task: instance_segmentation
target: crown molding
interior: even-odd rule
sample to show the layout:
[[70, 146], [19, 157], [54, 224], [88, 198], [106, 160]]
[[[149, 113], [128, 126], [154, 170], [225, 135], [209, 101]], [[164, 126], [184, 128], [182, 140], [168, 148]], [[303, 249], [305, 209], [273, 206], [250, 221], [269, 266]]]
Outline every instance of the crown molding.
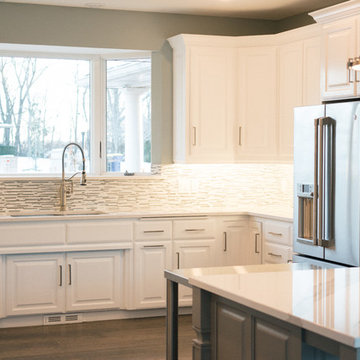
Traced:
[[339, 4], [326, 8], [309, 13], [310, 17], [311, 15], [317, 23], [324, 24], [335, 21], [343, 19], [351, 16], [355, 16], [360, 14], [360, 0], [352, 0]]

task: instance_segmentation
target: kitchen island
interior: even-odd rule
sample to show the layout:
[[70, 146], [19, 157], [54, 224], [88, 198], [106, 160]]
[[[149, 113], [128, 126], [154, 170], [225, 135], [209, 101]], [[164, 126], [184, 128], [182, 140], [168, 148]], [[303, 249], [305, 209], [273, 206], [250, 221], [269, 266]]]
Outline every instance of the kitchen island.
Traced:
[[[171, 290], [176, 290], [176, 283], [187, 284], [193, 288], [193, 326], [197, 335], [193, 343], [193, 360], [216, 359], [331, 359], [351, 360], [360, 358], [360, 268], [312, 269], [306, 264], [275, 265], [243, 266], [167, 271], [169, 308], [175, 310], [171, 303]], [[175, 324], [171, 322], [171, 312], [168, 307], [168, 331]], [[172, 358], [168, 351], [168, 359], [176, 359], [176, 354]], [[168, 337], [168, 350], [172, 348]]]

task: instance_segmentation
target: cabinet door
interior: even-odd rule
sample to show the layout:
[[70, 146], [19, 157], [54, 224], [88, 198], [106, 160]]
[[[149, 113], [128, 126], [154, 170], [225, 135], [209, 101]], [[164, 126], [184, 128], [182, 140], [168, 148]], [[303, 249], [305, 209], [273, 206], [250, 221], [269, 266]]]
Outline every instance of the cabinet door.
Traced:
[[[204, 267], [215, 266], [215, 240], [185, 240], [183, 241], [174, 241], [174, 249], [173, 268], [185, 268]], [[179, 286], [179, 305], [184, 306], [190, 306], [192, 302], [192, 291], [189, 287]]]
[[248, 246], [247, 244], [249, 236], [248, 230], [248, 226], [247, 222], [242, 221], [234, 222], [225, 220], [223, 223], [223, 232], [221, 238], [221, 248], [222, 266], [242, 265], [246, 262], [247, 250]]
[[276, 320], [267, 321], [257, 317], [254, 320], [254, 327], [253, 352], [254, 350], [253, 359], [256, 360], [301, 360], [301, 329], [292, 329], [278, 325]]
[[356, 94], [354, 82], [350, 82], [347, 66], [348, 59], [357, 56], [356, 51], [356, 18], [349, 18], [344, 20], [338, 21], [325, 26], [324, 29], [323, 45], [324, 47], [322, 63], [322, 97], [325, 99], [330, 99], [355, 96]]
[[135, 276], [135, 308], [158, 308], [166, 306], [166, 282], [164, 276], [164, 269], [171, 269], [171, 242], [157, 242], [135, 243], [135, 266], [134, 270]]
[[303, 63], [302, 59], [303, 51], [303, 42], [296, 42], [287, 45], [281, 46], [279, 50], [279, 133], [279, 155], [281, 159], [288, 160], [292, 160], [293, 154], [293, 139], [294, 107], [301, 106], [303, 102], [302, 96], [303, 82]]
[[317, 37], [313, 38], [304, 40], [303, 47], [303, 106], [313, 105], [317, 105], [321, 103], [320, 75], [321, 69], [321, 37]]
[[249, 224], [249, 239], [247, 249], [247, 251], [243, 253], [248, 255], [244, 259], [244, 265], [257, 264], [262, 264], [262, 239], [261, 222], [251, 221]]
[[209, 162], [230, 161], [234, 159], [234, 145], [232, 141], [235, 121], [235, 102], [236, 80], [234, 75], [235, 71], [235, 58], [236, 54], [235, 50], [227, 48], [209, 47], [190, 47], [190, 54], [189, 85], [189, 92], [188, 96], [190, 120], [188, 132], [189, 142], [189, 158], [190, 162]]
[[40, 314], [62, 312], [64, 311], [65, 281], [63, 277], [64, 263], [64, 256], [61, 254], [39, 254], [34, 255], [15, 255], [6, 257], [6, 315]]
[[71, 253], [67, 255], [67, 290], [66, 309], [73, 311], [79, 310], [98, 309], [117, 308], [120, 304], [121, 269], [120, 265], [121, 259], [121, 251], [98, 251], [96, 252], [87, 252]]
[[231, 306], [221, 301], [216, 301], [212, 300], [211, 305], [212, 318], [211, 325], [211, 349], [213, 355], [212, 358], [219, 360], [228, 360], [232, 359], [241, 360], [248, 360], [252, 359], [251, 354], [252, 349], [251, 342], [252, 333], [251, 328], [252, 323], [250, 314], [237, 308]]
[[236, 142], [237, 156], [239, 160], [266, 160], [273, 159], [276, 155], [277, 132], [276, 128], [277, 104], [277, 98], [276, 47], [255, 47], [240, 49], [239, 51], [238, 70], [239, 68], [238, 81], [238, 87], [239, 91], [237, 99], [238, 107], [239, 125], [235, 132], [237, 140]]

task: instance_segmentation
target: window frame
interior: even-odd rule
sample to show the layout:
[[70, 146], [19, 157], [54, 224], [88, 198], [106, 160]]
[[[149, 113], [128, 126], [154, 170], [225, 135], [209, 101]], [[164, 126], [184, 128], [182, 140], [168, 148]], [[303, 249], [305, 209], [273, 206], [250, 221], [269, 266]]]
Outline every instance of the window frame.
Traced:
[[[106, 113], [106, 98], [107, 84], [106, 61], [129, 58], [151, 58], [153, 52], [146, 50], [132, 50], [92, 48], [72, 47], [40, 45], [20, 45], [0, 43], [0, 56], [17, 57], [32, 57], [54, 59], [88, 60], [90, 63], [90, 104], [89, 115], [90, 121], [89, 125], [90, 133], [90, 168], [89, 177], [111, 178], [118, 177], [125, 177], [123, 172], [107, 172], [106, 135], [106, 128], [107, 124]], [[38, 174], [34, 173], [22, 174], [0, 174], [0, 179], [43, 178], [57, 178], [62, 175], [59, 173], [46, 173]], [[140, 172], [142, 173], [135, 173], [135, 176], [149, 176], [151, 173]]]

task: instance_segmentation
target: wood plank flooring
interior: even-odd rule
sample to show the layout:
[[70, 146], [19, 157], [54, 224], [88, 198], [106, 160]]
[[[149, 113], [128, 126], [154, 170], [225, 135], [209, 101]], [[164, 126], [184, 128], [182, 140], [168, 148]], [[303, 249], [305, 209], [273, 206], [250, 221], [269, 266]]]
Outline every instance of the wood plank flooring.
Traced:
[[[0, 329], [0, 360], [6, 360], [108, 360], [165, 360], [165, 317], [156, 318], [134, 319], [118, 320], [61, 325]], [[191, 360], [191, 353], [192, 339], [196, 336], [191, 326], [191, 315], [179, 316], [179, 360]]]

